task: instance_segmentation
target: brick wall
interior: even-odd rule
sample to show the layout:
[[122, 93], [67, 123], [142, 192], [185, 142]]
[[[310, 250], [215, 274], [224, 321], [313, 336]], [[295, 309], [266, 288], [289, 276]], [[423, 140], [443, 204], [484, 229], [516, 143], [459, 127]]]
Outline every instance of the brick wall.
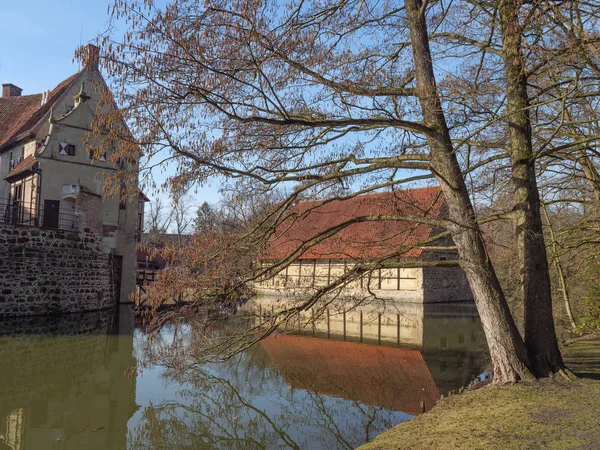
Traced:
[[102, 235], [103, 231], [103, 226], [101, 217], [102, 201], [102, 197], [96, 194], [87, 192], [82, 189], [77, 196], [76, 205], [76, 210], [80, 213], [79, 220], [78, 229], [83, 232], [86, 228], [98, 235]]
[[111, 293], [111, 273], [108, 254], [103, 253], [101, 238], [87, 228], [79, 232], [71, 232], [21, 227], [0, 224], [0, 317], [66, 313], [105, 309], [114, 306], [113, 297]]

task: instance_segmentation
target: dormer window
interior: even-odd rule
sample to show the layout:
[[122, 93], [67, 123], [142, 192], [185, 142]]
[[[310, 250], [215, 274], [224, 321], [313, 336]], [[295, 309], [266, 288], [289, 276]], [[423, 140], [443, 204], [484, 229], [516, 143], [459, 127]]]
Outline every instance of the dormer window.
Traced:
[[75, 146], [67, 143], [63, 142], [59, 143], [59, 153], [60, 155], [71, 156], [75, 156]]

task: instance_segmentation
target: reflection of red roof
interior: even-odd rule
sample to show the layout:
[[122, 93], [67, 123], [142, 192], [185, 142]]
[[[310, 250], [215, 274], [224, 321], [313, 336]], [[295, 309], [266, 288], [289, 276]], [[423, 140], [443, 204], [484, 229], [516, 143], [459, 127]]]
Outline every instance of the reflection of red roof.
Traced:
[[26, 173], [30, 173], [32, 168], [37, 164], [37, 160], [35, 159], [33, 155], [29, 155], [24, 159], [10, 172], [6, 175], [5, 179], [10, 181], [10, 179], [19, 175]]
[[[380, 215], [404, 215], [433, 218], [441, 217], [444, 203], [439, 186], [399, 191], [363, 195], [344, 200], [336, 200], [323, 204], [317, 201], [299, 203], [280, 227], [276, 236], [270, 243], [262, 258], [277, 260], [287, 257], [301, 245], [324, 231], [357, 217]], [[425, 240], [431, 235], [433, 226], [398, 220], [378, 220], [350, 224], [334, 235], [324, 240], [306, 251], [301, 257], [310, 259], [347, 258], [372, 258], [386, 256], [406, 246]], [[402, 257], [415, 258], [421, 256], [422, 250], [414, 248], [407, 251]]]
[[420, 352], [415, 350], [322, 339], [293, 335], [278, 335], [266, 338], [260, 342], [270, 359], [277, 367], [284, 378], [293, 388], [310, 390], [321, 394], [350, 399], [371, 405], [412, 414], [420, 413], [420, 404], [423, 400], [427, 411], [433, 406], [439, 397], [439, 393], [431, 374]]
[[37, 94], [24, 96], [0, 97], [0, 149], [17, 143], [19, 135], [31, 130], [46, 114], [54, 105], [59, 98], [71, 84], [78, 74], [75, 74], [62, 82], [49, 93], [48, 100], [44, 105], [41, 106], [42, 94]]

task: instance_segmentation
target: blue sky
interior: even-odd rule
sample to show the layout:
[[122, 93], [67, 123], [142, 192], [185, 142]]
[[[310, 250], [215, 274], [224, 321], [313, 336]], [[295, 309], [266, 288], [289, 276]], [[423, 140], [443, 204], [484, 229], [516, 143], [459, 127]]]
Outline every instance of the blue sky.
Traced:
[[0, 8], [0, 52], [1, 56], [0, 79], [3, 83], [11, 82], [24, 89], [23, 94], [37, 93], [51, 88], [78, 70], [80, 64], [73, 62], [74, 50], [81, 43], [89, 42], [106, 29], [108, 1], [104, 0], [23, 0], [2, 0]]
[[[0, 77], [0, 83], [13, 83], [23, 89], [23, 95], [38, 93], [52, 88], [80, 69], [80, 64], [74, 60], [74, 50], [82, 43], [93, 42], [98, 35], [105, 32], [108, 20], [107, 9], [112, 0], [0, 0]], [[201, 188], [197, 194], [192, 193], [194, 203], [199, 204], [205, 201], [213, 203], [218, 200], [218, 189], [214, 186]], [[165, 176], [157, 174], [159, 180]], [[151, 198], [154, 193], [148, 193]]]

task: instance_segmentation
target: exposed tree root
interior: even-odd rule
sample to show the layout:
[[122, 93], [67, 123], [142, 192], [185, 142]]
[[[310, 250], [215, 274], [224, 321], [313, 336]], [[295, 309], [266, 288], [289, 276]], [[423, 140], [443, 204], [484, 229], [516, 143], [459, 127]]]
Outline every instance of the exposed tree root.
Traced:
[[567, 368], [566, 367], [562, 367], [552, 373], [551, 378], [553, 379], [563, 381], [574, 381], [578, 379], [578, 377], [571, 371]]

